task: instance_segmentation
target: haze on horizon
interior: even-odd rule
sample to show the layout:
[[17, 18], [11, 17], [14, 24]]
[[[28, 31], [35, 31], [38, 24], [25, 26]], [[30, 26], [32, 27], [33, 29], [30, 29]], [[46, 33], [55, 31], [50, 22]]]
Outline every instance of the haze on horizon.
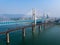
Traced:
[[[29, 13], [29, 11], [33, 8], [35, 8], [41, 11], [39, 12], [42, 13], [40, 12], [44, 13], [49, 14], [49, 16], [60, 17], [60, 0], [0, 0], [0, 14], [25, 14]], [[37, 11], [37, 13], [38, 13], [38, 12]], [[41, 15], [42, 14], [40, 14], [40, 15]]]

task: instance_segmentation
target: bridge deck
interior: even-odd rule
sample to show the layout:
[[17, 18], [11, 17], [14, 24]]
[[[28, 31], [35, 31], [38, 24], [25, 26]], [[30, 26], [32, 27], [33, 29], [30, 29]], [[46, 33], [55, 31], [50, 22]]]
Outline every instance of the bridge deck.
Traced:
[[[13, 31], [17, 31], [17, 30], [30, 27], [34, 27], [35, 25], [33, 24], [25, 26], [21, 26], [13, 28], [8, 28], [6, 31], [0, 32], [0, 34], [5, 34]], [[44, 24], [45, 23], [41, 23], [39, 24], [35, 24], [37, 25], [36, 26]]]

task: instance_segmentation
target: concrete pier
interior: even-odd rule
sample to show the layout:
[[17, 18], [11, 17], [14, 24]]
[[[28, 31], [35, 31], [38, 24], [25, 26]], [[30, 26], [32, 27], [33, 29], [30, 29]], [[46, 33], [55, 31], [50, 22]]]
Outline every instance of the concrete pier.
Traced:
[[6, 33], [6, 39], [7, 43], [10, 43], [9, 34], [10, 33]]
[[32, 32], [35, 32], [36, 28], [36, 25], [32, 26]]
[[22, 28], [22, 36], [24, 36], [25, 38], [26, 33], [25, 32], [25, 28]]
[[43, 30], [47, 29], [46, 28], [46, 24], [44, 22], [43, 26]]
[[42, 27], [41, 26], [43, 25], [39, 25], [38, 30], [39, 28], [39, 32], [43, 31], [42, 30]]

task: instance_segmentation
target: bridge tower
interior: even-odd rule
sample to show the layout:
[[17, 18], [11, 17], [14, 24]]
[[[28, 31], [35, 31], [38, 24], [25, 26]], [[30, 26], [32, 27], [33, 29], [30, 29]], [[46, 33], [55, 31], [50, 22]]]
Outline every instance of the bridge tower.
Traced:
[[34, 7], [32, 10], [32, 18], [34, 21], [35, 26], [36, 24], [36, 13]]

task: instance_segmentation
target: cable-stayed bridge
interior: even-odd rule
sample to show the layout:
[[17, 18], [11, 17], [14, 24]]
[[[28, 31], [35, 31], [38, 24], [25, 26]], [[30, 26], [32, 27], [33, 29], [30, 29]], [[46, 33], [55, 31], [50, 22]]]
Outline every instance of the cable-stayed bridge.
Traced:
[[[10, 20], [8, 17], [6, 18], [6, 17], [2, 17], [2, 20], [0, 20], [0, 22], [3, 22], [7, 24], [9, 24], [9, 22], [11, 22], [15, 24], [15, 23], [18, 23], [18, 22], [20, 23], [20, 22], [24, 22], [28, 24], [31, 24], [31, 23], [43, 23], [45, 20], [47, 23], [48, 21], [54, 21], [55, 20], [55, 21], [59, 19], [57, 19], [55, 20], [55, 18], [51, 18], [51, 17], [47, 18], [47, 16], [43, 14], [44, 15], [40, 14], [40, 11], [39, 10], [33, 9], [27, 13], [26, 15], [32, 17], [29, 19], [28, 17], [27, 20], [24, 17], [22, 17], [22, 20]], [[42, 15], [42, 16], [41, 16]], [[0, 19], [1, 19], [1, 18]]]
[[[56, 22], [56, 21], [58, 22], [60, 19], [52, 18], [51, 17], [48, 17], [48, 18], [42, 17], [42, 18], [39, 17], [39, 18], [36, 18], [35, 10], [32, 11], [32, 19], [31, 20], [25, 20], [25, 19], [24, 20], [7, 20], [2, 22], [1, 20], [0, 24], [8, 24], [8, 25], [6, 25], [3, 27], [3, 26], [0, 26], [0, 28], [1, 30], [0, 30], [0, 34], [3, 34], [6, 35], [6, 42], [8, 44], [12, 43], [10, 42], [11, 38], [10, 38], [10, 34], [11, 32], [18, 31], [18, 30], [21, 30], [22, 33], [22, 38], [25, 38], [26, 34], [27, 31], [26, 31], [26, 28], [32, 27], [32, 34], [34, 34], [35, 31], [37, 30], [36, 27], [38, 27], [39, 32], [41, 32], [44, 29], [45, 31], [48, 28], [53, 26], [55, 26], [55, 23], [54, 22]], [[9, 24], [12, 24], [12, 25], [9, 25]], [[3, 30], [3, 28], [5, 29]], [[28, 23], [30, 23], [28, 24]], [[13, 24], [15, 24], [13, 25]], [[43, 27], [43, 29], [42, 28]], [[30, 37], [30, 35], [29, 36]], [[8, 25], [9, 25], [9, 26]], [[5, 27], [5, 28], [4, 28]], [[29, 29], [28, 29], [29, 30]], [[19, 32], [20, 33], [20, 32]], [[13, 33], [12, 34], [13, 34]], [[14, 38], [15, 38], [15, 37]]]

